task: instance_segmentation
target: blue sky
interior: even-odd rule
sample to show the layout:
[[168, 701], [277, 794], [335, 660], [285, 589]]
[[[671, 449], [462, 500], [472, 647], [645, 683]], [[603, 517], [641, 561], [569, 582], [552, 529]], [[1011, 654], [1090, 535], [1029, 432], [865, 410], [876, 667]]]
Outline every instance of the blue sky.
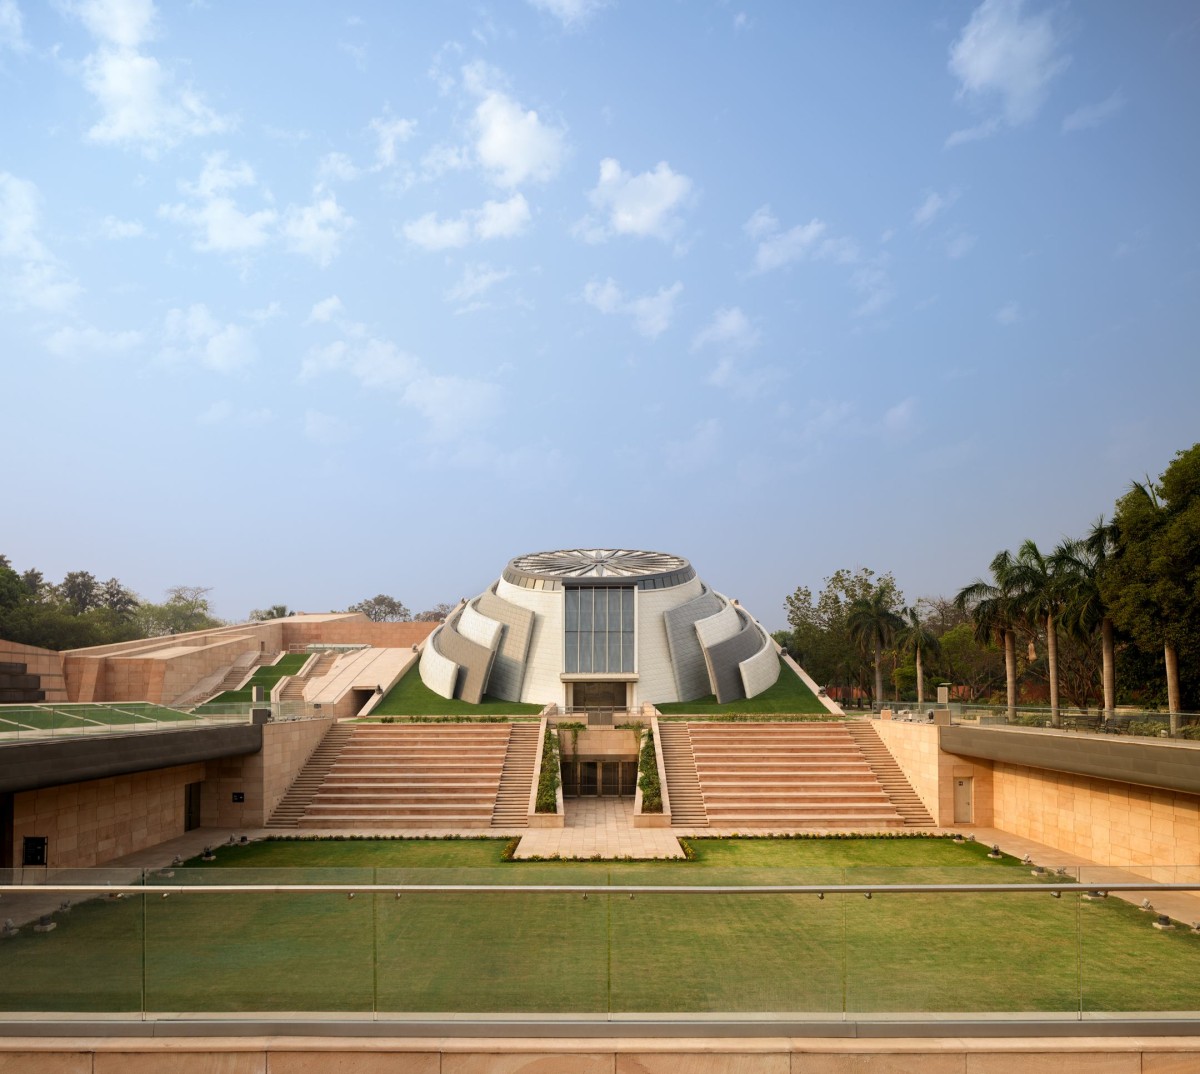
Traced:
[[74, 568], [117, 577], [151, 600], [172, 584], [211, 585], [215, 611], [233, 620], [272, 602], [320, 612], [386, 591], [416, 610], [479, 591], [514, 554], [565, 546], [652, 548], [688, 556], [705, 579], [778, 627], [785, 594], [845, 566], [892, 570], [908, 598], [952, 592], [983, 571], [997, 549], [1080, 534], [1129, 484], [1197, 440], [1199, 15], [1191, 2], [827, 4], [558, 0], [424, 4], [0, 0], [0, 448], [4, 457], [0, 552], [55, 579]]

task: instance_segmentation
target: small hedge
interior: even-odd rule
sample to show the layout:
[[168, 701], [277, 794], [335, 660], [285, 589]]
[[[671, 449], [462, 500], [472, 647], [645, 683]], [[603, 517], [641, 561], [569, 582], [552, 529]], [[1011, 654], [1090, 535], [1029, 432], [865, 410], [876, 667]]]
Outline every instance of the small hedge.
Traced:
[[663, 813], [661, 784], [659, 778], [653, 731], [647, 731], [640, 753], [638, 784], [642, 792], [642, 813]]
[[557, 734], [551, 726], [547, 725], [544, 738], [543, 749], [536, 801], [536, 813], [557, 813], [557, 790], [561, 783], [561, 768]]

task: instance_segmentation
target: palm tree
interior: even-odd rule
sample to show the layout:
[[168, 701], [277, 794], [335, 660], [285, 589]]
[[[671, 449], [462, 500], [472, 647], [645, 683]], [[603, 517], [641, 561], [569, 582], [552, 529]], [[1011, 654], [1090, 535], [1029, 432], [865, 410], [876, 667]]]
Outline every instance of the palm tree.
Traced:
[[1007, 712], [1009, 722], [1015, 720], [1017, 693], [1016, 658], [1016, 630], [1020, 615], [1012, 578], [1014, 563], [1012, 555], [1005, 549], [993, 557], [990, 566], [993, 583], [978, 579], [961, 590], [954, 599], [955, 607], [971, 615], [976, 640], [983, 645], [997, 639], [1004, 647], [1006, 674]]
[[924, 705], [923, 657], [926, 654], [933, 656], [940, 654], [941, 646], [937, 636], [921, 621], [916, 607], [909, 607], [902, 610], [903, 625], [896, 632], [896, 641], [900, 651], [915, 658], [917, 697], [918, 709]]
[[1067, 603], [1062, 619], [1065, 628], [1078, 636], [1101, 634], [1103, 717], [1106, 722], [1113, 717], [1115, 709], [1115, 652], [1114, 625], [1100, 587], [1100, 576], [1114, 551], [1115, 529], [1100, 516], [1085, 539], [1064, 542], [1056, 554], [1062, 559], [1062, 568], [1070, 582]]
[[1065, 605], [1070, 586], [1067, 566], [1069, 559], [1061, 546], [1048, 556], [1044, 555], [1032, 540], [1026, 540], [1019, 548], [1013, 564], [1012, 582], [1017, 595], [1017, 600], [1031, 626], [1045, 629], [1052, 727], [1060, 727], [1058, 668], [1058, 619]]
[[857, 599], [850, 605], [847, 617], [847, 625], [852, 639], [863, 648], [872, 648], [874, 657], [875, 687], [874, 697], [877, 702], [883, 698], [882, 648], [890, 643], [897, 629], [903, 626], [904, 622], [892, 608], [893, 592], [888, 586], [879, 586], [873, 590], [869, 596]]

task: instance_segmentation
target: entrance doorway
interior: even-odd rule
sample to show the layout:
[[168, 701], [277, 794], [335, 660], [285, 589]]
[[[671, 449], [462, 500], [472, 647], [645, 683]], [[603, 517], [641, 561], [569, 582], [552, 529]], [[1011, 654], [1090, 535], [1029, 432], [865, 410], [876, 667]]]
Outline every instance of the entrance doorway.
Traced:
[[628, 760], [581, 760], [569, 759], [562, 762], [562, 784], [564, 797], [629, 797], [636, 794], [637, 762]]
[[595, 709], [624, 711], [627, 706], [627, 683], [610, 681], [577, 681], [572, 684], [572, 709]]

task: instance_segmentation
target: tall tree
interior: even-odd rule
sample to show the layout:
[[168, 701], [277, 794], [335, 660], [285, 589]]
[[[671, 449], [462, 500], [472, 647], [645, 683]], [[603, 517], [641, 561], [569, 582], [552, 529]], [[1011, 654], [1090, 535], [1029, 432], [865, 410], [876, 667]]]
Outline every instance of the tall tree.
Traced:
[[1042, 554], [1033, 540], [1026, 540], [1019, 548], [1011, 569], [1011, 583], [1016, 593], [1016, 600], [1033, 628], [1045, 631], [1052, 727], [1060, 726], [1058, 658], [1058, 638], [1059, 618], [1065, 606], [1073, 580], [1070, 576], [1070, 559], [1061, 546], [1049, 555]]
[[1014, 577], [1014, 560], [1010, 552], [1003, 550], [993, 557], [990, 566], [993, 581], [978, 579], [959, 591], [955, 598], [955, 604], [971, 616], [977, 641], [984, 645], [996, 639], [1003, 647], [1004, 653], [1008, 720], [1015, 720], [1017, 696], [1016, 643], [1018, 623], [1021, 617]]
[[293, 614], [286, 604], [276, 604], [264, 609], [255, 609], [251, 611], [249, 617], [250, 621], [266, 621], [288, 617]]
[[895, 610], [895, 596], [892, 590], [879, 586], [869, 595], [856, 600], [849, 606], [846, 622], [851, 636], [858, 645], [873, 652], [875, 686], [874, 701], [883, 701], [883, 680], [882, 657], [883, 649], [891, 644], [897, 630], [904, 626], [904, 622]]
[[1082, 639], [1099, 635], [1101, 644], [1101, 682], [1103, 698], [1103, 716], [1106, 721], [1112, 718], [1115, 710], [1116, 685], [1115, 672], [1115, 639], [1113, 622], [1100, 588], [1100, 575], [1104, 569], [1113, 546], [1112, 528], [1101, 517], [1095, 522], [1086, 538], [1064, 542], [1057, 551], [1068, 583], [1067, 600], [1062, 619], [1063, 626], [1070, 633]]
[[407, 607], [400, 601], [388, 595], [380, 594], [374, 597], [349, 606], [348, 611], [363, 613], [368, 619], [377, 622], [411, 621], [411, 614]]
[[86, 571], [73, 571], [66, 574], [58, 588], [60, 596], [74, 614], [81, 614], [98, 605], [98, 585], [95, 576]]
[[[1113, 521], [1114, 552], [1101, 577], [1101, 592], [1110, 606], [1114, 623], [1144, 648], [1160, 645], [1164, 656], [1172, 734], [1178, 730], [1179, 716], [1187, 701], [1194, 706], [1200, 701], [1195, 669], [1200, 658], [1200, 443], [1178, 453], [1157, 484], [1137, 482], [1117, 503]], [[1185, 681], [1181, 664], [1189, 670]], [[1188, 693], [1185, 699], [1183, 685], [1186, 680]]]
[[923, 656], [936, 657], [940, 652], [939, 639], [927, 625], [921, 621], [917, 607], [907, 607], [902, 610], [901, 615], [902, 624], [896, 631], [895, 641], [900, 652], [915, 658], [917, 702], [918, 708], [924, 706], [924, 679]]

